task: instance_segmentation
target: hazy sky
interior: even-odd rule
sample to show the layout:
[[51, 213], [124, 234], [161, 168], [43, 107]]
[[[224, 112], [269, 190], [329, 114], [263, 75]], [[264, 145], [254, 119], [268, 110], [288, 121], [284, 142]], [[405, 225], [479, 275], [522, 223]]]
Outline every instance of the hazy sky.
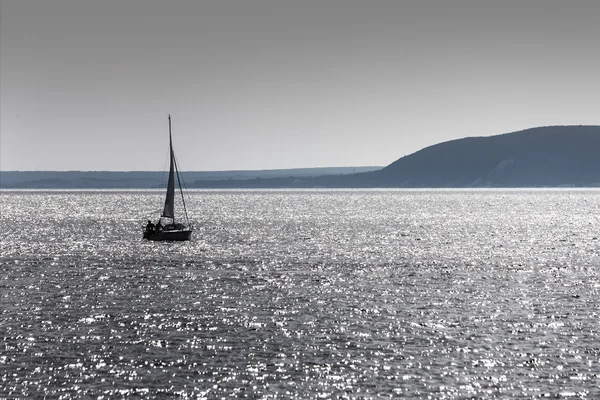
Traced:
[[89, 0], [0, 0], [0, 170], [163, 170], [167, 154], [168, 134], [167, 113], [172, 114], [175, 150], [182, 170], [264, 169], [327, 166], [387, 165], [400, 157], [439, 142], [467, 136], [486, 136], [543, 125], [600, 124], [600, 0], [470, 0], [367, 1], [339, 0], [219, 0], [209, 1]]

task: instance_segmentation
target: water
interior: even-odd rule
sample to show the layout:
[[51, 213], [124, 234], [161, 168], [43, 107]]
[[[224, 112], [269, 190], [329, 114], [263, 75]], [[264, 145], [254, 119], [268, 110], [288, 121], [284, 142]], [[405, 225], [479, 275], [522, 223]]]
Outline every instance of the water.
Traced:
[[0, 398], [24, 397], [73, 398], [210, 398], [233, 397], [264, 398], [534, 398], [539, 397], [600, 398], [600, 190], [564, 190], [354, 191], [192, 191], [188, 203], [196, 228], [194, 240], [184, 243], [152, 243], [140, 239], [147, 218], [157, 216], [164, 195], [153, 191], [3, 191], [0, 197], [0, 338]]

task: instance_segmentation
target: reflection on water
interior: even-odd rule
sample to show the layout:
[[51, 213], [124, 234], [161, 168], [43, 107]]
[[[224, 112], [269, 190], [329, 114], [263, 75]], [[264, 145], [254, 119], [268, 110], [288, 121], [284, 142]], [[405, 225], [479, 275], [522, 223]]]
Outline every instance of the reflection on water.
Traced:
[[140, 239], [144, 222], [155, 215], [163, 194], [149, 191], [49, 192], [1, 192], [0, 331], [4, 346], [0, 354], [0, 397], [98, 398], [137, 397], [363, 398], [368, 397], [458, 398], [539, 397], [599, 398], [600, 344], [600, 190], [511, 191], [427, 191], [375, 191], [192, 191], [189, 208], [198, 230], [190, 243], [150, 243]]

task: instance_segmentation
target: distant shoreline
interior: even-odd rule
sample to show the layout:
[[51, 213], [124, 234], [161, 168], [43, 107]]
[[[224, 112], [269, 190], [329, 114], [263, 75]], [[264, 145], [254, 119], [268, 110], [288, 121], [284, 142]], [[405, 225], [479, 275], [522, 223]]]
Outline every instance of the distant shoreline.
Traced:
[[[162, 171], [0, 171], [0, 188], [7, 189], [161, 189], [166, 187], [166, 179], [168, 174]], [[192, 188], [198, 182], [216, 182], [225, 181], [234, 182], [261, 179], [265, 180], [283, 178], [303, 179], [325, 175], [342, 175], [379, 170], [380, 166], [364, 166], [360, 167], [327, 167], [284, 169], [262, 170], [199, 171], [193, 171], [181, 172], [187, 187]]]
[[[184, 187], [191, 188], [233, 189], [308, 188], [566, 188], [591, 188], [600, 187], [600, 125], [576, 125], [570, 126], [549, 126], [485, 137], [471, 137], [453, 140], [437, 144], [400, 158], [386, 167], [361, 167], [315, 168], [243, 171], [182, 172]], [[166, 187], [166, 176], [164, 172], [149, 171], [112, 172], [108, 171], [8, 171], [0, 173], [0, 188], [29, 189], [158, 189]]]

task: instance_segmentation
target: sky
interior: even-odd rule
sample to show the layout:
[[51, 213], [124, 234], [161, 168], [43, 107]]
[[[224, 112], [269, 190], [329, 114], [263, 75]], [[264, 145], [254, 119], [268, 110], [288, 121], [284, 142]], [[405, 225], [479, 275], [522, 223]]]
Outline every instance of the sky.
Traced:
[[432, 144], [469, 136], [487, 136], [547, 125], [600, 125], [600, 2], [596, 0], [438, 0], [400, 1], [366, 0], [219, 0], [209, 1], [101, 0], [0, 0], [0, 170], [163, 170], [168, 152], [168, 113], [172, 118], [175, 151], [181, 170], [241, 170], [344, 166], [383, 166]]

